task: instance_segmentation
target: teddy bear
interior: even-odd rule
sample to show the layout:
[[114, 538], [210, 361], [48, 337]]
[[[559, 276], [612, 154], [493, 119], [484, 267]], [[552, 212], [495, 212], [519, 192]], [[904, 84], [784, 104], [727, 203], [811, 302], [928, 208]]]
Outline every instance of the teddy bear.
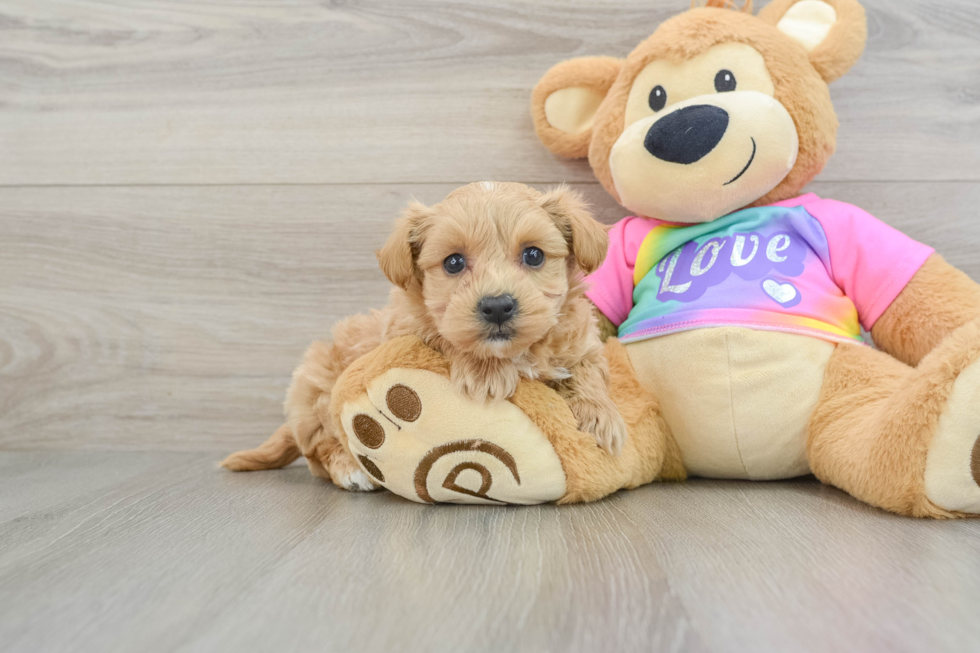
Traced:
[[[856, 207], [800, 191], [818, 174], [835, 149], [837, 122], [827, 85], [855, 64], [866, 42], [865, 14], [857, 0], [774, 0], [756, 16], [725, 1], [713, 0], [665, 22], [623, 60], [601, 57], [566, 60], [548, 71], [533, 90], [532, 110], [537, 136], [550, 151], [564, 157], [586, 157], [605, 190], [634, 215], [612, 226], [610, 251], [588, 294], [625, 347], [638, 381], [656, 397], [688, 474], [715, 478], [780, 479], [810, 473], [870, 504], [908, 516], [949, 517], [980, 513], [980, 287], [933, 252]], [[866, 343], [860, 327], [870, 333], [876, 348]]]
[[980, 286], [937, 254], [857, 207], [801, 192], [833, 154], [838, 124], [827, 86], [857, 62], [866, 41], [865, 13], [857, 0], [775, 0], [754, 16], [750, 1], [740, 9], [727, 0], [710, 0], [664, 22], [625, 58], [587, 57], [561, 62], [546, 72], [532, 92], [532, 116], [537, 137], [554, 155], [587, 160], [604, 189], [633, 215], [610, 227], [607, 259], [590, 277], [589, 297], [602, 317], [614, 399], [630, 434], [620, 457], [608, 455], [580, 432], [557, 394], [539, 382], [523, 381], [511, 401], [484, 405], [462, 397], [447, 384], [447, 362], [415, 338], [395, 340], [363, 357], [344, 373], [320, 419], [333, 421], [364, 470], [377, 484], [419, 502], [526, 503], [587, 501], [656, 480], [681, 480], [688, 476], [762, 481], [810, 474], [866, 503], [904, 516], [942, 518], [980, 514]]

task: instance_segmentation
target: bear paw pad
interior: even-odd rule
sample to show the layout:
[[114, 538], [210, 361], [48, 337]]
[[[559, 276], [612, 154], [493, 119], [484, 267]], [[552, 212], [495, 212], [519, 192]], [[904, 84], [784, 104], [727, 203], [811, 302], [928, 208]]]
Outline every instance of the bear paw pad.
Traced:
[[980, 361], [973, 363], [960, 373], [953, 386], [929, 447], [926, 461], [925, 480], [926, 495], [935, 504], [947, 510], [980, 515], [980, 436]]
[[566, 493], [566, 478], [559, 458], [542, 430], [511, 402], [481, 403], [458, 394], [444, 375], [425, 370], [396, 368], [385, 372], [369, 383], [367, 392], [344, 404], [341, 410], [341, 421], [348, 436], [350, 450], [361, 467], [375, 482], [408, 499], [423, 503], [535, 504], [557, 500]]

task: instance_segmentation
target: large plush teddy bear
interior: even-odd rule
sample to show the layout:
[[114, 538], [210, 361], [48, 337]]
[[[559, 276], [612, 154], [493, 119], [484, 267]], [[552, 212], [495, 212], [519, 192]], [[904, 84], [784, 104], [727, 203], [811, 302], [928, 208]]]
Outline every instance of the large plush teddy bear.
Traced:
[[[621, 457], [607, 456], [576, 428], [559, 396], [539, 383], [525, 382], [510, 403], [479, 405], [451, 391], [445, 360], [412, 338], [392, 342], [360, 359], [341, 377], [330, 401], [310, 393], [320, 419], [333, 421], [364, 470], [377, 483], [415, 501], [499, 502], [584, 501], [657, 479], [681, 479], [687, 474], [716, 478], [779, 479], [811, 473], [871, 505], [914, 517], [956, 517], [980, 512], [980, 287], [933, 252], [853, 206], [800, 193], [834, 152], [837, 122], [827, 85], [855, 64], [867, 39], [864, 11], [855, 0], [773, 0], [757, 17], [722, 0], [711, 0], [662, 24], [624, 59], [597, 57], [564, 61], [547, 72], [533, 91], [532, 110], [537, 136], [555, 155], [587, 158], [605, 189], [635, 215], [610, 228], [610, 250], [588, 294], [618, 337], [607, 342], [615, 399], [626, 420], [630, 435]], [[861, 325], [870, 333], [877, 348], [865, 342]]]

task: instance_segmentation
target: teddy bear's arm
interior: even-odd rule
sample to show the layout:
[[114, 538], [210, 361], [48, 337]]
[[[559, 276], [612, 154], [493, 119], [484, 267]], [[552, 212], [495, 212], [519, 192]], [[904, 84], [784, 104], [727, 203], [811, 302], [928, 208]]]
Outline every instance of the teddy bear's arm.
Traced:
[[961, 271], [947, 263], [939, 254], [933, 254], [876, 322], [871, 331], [875, 343], [879, 348], [909, 365], [916, 366], [923, 357], [931, 351], [953, 331], [974, 319], [980, 318], [980, 286]]

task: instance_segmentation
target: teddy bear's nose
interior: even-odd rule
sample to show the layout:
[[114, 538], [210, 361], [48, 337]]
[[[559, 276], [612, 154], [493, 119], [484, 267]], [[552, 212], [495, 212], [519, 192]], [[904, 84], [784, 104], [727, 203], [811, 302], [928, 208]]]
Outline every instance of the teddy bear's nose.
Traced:
[[677, 110], [656, 121], [649, 129], [644, 140], [644, 148], [657, 158], [671, 163], [690, 164], [697, 162], [713, 150], [723, 138], [729, 123], [729, 115], [724, 109], [711, 105], [694, 105]]

